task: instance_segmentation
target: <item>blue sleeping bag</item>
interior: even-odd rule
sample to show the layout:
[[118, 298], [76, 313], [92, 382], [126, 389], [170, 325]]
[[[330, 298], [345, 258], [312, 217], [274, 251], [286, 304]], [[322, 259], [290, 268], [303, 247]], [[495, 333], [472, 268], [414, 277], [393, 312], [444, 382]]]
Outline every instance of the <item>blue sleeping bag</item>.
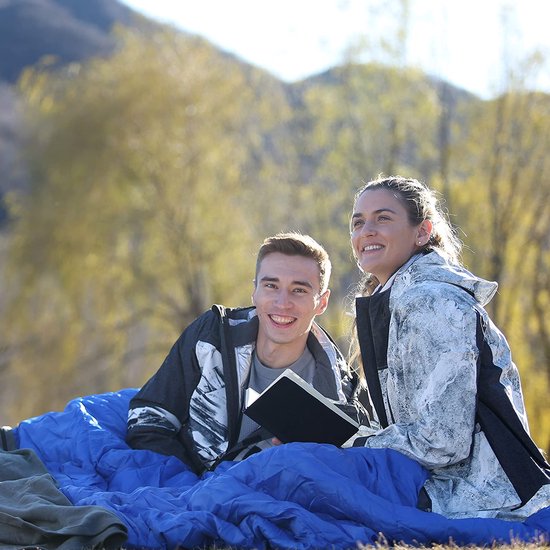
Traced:
[[393, 450], [355, 448], [342, 449], [329, 445], [294, 443], [268, 449], [241, 462], [224, 462], [214, 471], [198, 477], [176, 458], [128, 448], [125, 439], [128, 404], [136, 389], [72, 399], [63, 412], [51, 412], [22, 422], [13, 430], [20, 448], [29, 448], [35, 451], [64, 493], [74, 505], [97, 505], [114, 512], [128, 528], [127, 548], [168, 549], [200, 547], [211, 545], [245, 548], [283, 548], [302, 549], [330, 547], [336, 549], [355, 548], [357, 543], [371, 544], [381, 540], [420, 545], [453, 542], [460, 545], [473, 544], [478, 545], [540, 540], [550, 534], [550, 508], [545, 508], [522, 523], [491, 519], [449, 519], [437, 514], [420, 511], [415, 507], [418, 494], [428, 474], [418, 463]]

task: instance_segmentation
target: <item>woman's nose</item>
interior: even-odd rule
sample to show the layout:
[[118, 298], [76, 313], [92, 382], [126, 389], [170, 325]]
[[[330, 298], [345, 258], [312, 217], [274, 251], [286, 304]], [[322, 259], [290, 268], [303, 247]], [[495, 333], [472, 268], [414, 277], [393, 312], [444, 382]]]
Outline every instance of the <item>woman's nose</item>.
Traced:
[[362, 227], [360, 233], [363, 235], [371, 235], [375, 233], [375, 229], [373, 224], [368, 222], [365, 222]]

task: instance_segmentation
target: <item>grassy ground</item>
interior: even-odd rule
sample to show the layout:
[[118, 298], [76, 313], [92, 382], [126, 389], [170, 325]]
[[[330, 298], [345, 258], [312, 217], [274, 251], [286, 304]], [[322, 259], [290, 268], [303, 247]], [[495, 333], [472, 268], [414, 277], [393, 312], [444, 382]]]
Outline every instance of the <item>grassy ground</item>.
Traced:
[[[354, 549], [351, 548], [347, 550], [419, 550], [427, 549], [434, 550], [459, 550], [463, 549], [474, 550], [485, 550], [488, 548], [495, 550], [538, 550], [542, 548], [550, 548], [550, 542], [541, 539], [541, 541], [529, 543], [520, 542], [508, 545], [504, 545], [494, 544], [490, 546], [477, 546], [473, 545], [467, 546], [460, 546], [453, 544], [435, 544], [431, 546], [411, 546], [403, 544], [397, 544], [392, 546], [385, 543], [379, 543], [372, 545], [366, 545], [360, 544]], [[237, 548], [228, 548], [215, 547], [206, 550], [240, 550]], [[331, 550], [330, 548], [322, 550]]]
[[484, 549], [489, 548], [497, 550], [532, 550], [544, 548], [550, 548], [550, 543], [542, 539], [540, 541], [529, 543], [520, 542], [508, 545], [504, 545], [494, 544], [490, 546], [486, 546], [482, 547], [473, 545], [465, 547], [458, 546], [454, 544], [436, 544], [432, 546], [424, 546], [416, 547], [400, 544], [395, 545], [391, 547], [385, 544], [365, 545], [360, 544], [357, 546], [357, 550], [364, 550], [371, 549], [382, 550], [390, 547], [393, 550], [416, 550], [429, 548], [432, 550], [457, 550], [463, 548], [468, 548], [469, 550]]

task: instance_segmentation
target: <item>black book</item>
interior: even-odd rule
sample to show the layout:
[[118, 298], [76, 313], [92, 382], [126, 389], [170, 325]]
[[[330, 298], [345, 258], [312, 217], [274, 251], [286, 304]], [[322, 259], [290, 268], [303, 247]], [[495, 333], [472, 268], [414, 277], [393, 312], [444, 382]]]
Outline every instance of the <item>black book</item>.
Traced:
[[284, 443], [300, 441], [305, 442], [327, 443], [340, 446], [358, 431], [359, 424], [342, 410], [331, 400], [323, 395], [290, 369], [287, 369], [260, 394], [249, 388], [247, 392], [247, 406], [243, 413], [265, 428]]

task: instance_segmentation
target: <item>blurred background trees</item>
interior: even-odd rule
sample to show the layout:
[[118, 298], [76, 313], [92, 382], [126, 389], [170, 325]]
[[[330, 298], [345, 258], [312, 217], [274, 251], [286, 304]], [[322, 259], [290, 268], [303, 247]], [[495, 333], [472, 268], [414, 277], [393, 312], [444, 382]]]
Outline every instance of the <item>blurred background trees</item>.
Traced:
[[[478, 275], [500, 282], [499, 294], [490, 306], [493, 318], [506, 334], [521, 372], [533, 433], [540, 446], [550, 447], [550, 407], [547, 402], [550, 378], [550, 241], [549, 170], [550, 96], [527, 89], [531, 71], [544, 70], [547, 60], [538, 55], [510, 73], [508, 90], [494, 99], [485, 101], [405, 65], [407, 2], [400, 2], [394, 41], [359, 43], [341, 66], [296, 84], [286, 84], [215, 49], [206, 41], [167, 29], [117, 30], [113, 54], [59, 67], [44, 65], [27, 70], [17, 81], [17, 95], [21, 105], [18, 177], [24, 172], [25, 185], [4, 195], [9, 220], [0, 234], [1, 283], [0, 408], [3, 423], [17, 423], [20, 419], [61, 407], [72, 397], [140, 385], [155, 371], [184, 326], [214, 303], [236, 306], [250, 303], [255, 254], [263, 238], [278, 231], [297, 230], [311, 234], [326, 246], [334, 262], [331, 305], [321, 320], [346, 350], [349, 300], [359, 276], [350, 254], [348, 220], [355, 190], [378, 173], [407, 175], [423, 179], [440, 191], [465, 242], [464, 263]], [[359, 62], [365, 48], [377, 54], [383, 62]]]

